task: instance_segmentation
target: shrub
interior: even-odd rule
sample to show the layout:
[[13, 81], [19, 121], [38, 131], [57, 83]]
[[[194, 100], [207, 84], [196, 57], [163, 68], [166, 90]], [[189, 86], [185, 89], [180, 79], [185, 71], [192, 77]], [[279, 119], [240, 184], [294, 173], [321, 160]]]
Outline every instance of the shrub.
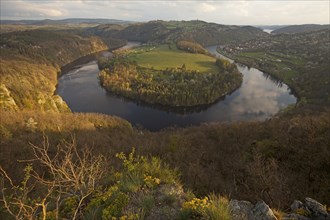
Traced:
[[116, 196], [116, 197], [107, 207], [103, 209], [102, 214], [102, 219], [106, 220], [108, 219], [112, 219], [112, 217], [121, 217], [123, 212], [124, 207], [128, 204], [129, 198], [127, 195], [121, 192], [119, 192]]
[[229, 202], [227, 198], [212, 194], [207, 197], [202, 198], [204, 199], [194, 198], [190, 201], [184, 203], [183, 206], [181, 216], [182, 219], [198, 218], [216, 220], [230, 220], [231, 218], [229, 210]]
[[229, 208], [229, 202], [227, 198], [219, 196], [214, 195], [216, 194], [213, 194], [209, 195], [209, 203], [203, 211], [203, 215], [208, 217], [208, 219], [217, 220], [230, 220], [231, 218]]

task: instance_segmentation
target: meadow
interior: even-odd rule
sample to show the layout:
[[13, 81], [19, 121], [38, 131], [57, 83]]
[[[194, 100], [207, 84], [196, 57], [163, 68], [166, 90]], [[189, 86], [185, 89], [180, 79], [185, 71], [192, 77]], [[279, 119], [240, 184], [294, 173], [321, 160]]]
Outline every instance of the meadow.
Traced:
[[202, 73], [215, 73], [219, 71], [218, 67], [215, 64], [216, 58], [202, 54], [196, 54], [188, 53], [184, 51], [177, 49], [175, 45], [160, 45], [155, 47], [150, 46], [137, 48], [131, 51], [129, 55], [129, 59], [137, 62], [140, 66], [148, 68], [153, 68], [157, 70], [164, 70], [167, 68], [176, 68], [181, 67], [184, 63], [187, 70], [196, 70]]

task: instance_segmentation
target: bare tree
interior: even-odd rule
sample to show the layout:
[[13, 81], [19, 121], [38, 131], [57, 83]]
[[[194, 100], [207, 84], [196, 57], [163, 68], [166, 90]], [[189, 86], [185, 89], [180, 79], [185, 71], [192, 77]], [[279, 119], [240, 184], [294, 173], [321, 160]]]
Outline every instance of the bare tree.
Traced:
[[[96, 190], [96, 186], [103, 177], [105, 172], [105, 159], [103, 155], [94, 156], [89, 148], [85, 148], [80, 151], [78, 150], [75, 138], [73, 136], [71, 141], [57, 146], [55, 155], [50, 155], [49, 150], [50, 145], [47, 137], [44, 137], [43, 145], [39, 146], [31, 144], [35, 159], [29, 160], [29, 162], [36, 162], [42, 166], [43, 173], [33, 170], [32, 165], [28, 165], [25, 170], [25, 177], [20, 186], [14, 184], [12, 180], [6, 172], [1, 167], [2, 182], [7, 181], [11, 187], [10, 195], [6, 192], [8, 191], [4, 186], [2, 192], [2, 201], [6, 210], [17, 219], [31, 219], [42, 212], [41, 216], [46, 220], [47, 210], [48, 203], [56, 204], [57, 215], [57, 219], [61, 202], [66, 198], [74, 196], [78, 201], [73, 213], [72, 219], [77, 219], [86, 199]], [[33, 200], [31, 195], [37, 184], [42, 186], [46, 189], [41, 198]], [[32, 184], [31, 177], [34, 180]]]

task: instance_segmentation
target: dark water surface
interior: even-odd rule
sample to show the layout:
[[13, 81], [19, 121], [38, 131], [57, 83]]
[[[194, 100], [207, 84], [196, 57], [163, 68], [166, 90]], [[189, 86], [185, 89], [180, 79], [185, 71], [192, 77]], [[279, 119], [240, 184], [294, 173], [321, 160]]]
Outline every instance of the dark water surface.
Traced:
[[[268, 75], [256, 69], [247, 67], [243, 65], [238, 65], [238, 69], [243, 75], [243, 82], [240, 88], [231, 94], [224, 97], [212, 105], [186, 109], [176, 109], [159, 106], [152, 106], [139, 103], [116, 96], [107, 92], [100, 86], [98, 78], [99, 70], [96, 61], [92, 61], [76, 67], [59, 78], [56, 93], [64, 99], [73, 112], [94, 112], [115, 115], [125, 119], [135, 125], [141, 125], [149, 130], [155, 131], [170, 126], [180, 126], [180, 127], [210, 122], [226, 122], [256, 120], [264, 120], [270, 117], [288, 105], [296, 102], [296, 98], [290, 92], [288, 86], [272, 78]], [[211, 53], [222, 56], [216, 52], [216, 46], [206, 47]], [[135, 46], [131, 42], [127, 47]]]

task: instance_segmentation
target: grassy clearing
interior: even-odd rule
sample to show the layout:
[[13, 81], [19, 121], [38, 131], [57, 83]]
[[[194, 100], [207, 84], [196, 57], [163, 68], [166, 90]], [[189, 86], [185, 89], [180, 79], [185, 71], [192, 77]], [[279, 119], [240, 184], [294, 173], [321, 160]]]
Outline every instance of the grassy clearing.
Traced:
[[153, 68], [157, 70], [163, 70], [167, 68], [171, 68], [182, 67], [183, 64], [185, 64], [187, 70], [197, 70], [203, 73], [211, 73], [219, 72], [218, 68], [215, 64], [215, 58], [208, 56], [200, 54], [194, 54], [188, 53], [184, 51], [178, 50], [175, 45], [161, 45], [156, 47], [142, 47], [132, 50], [129, 56], [130, 59], [136, 61], [140, 66], [148, 68]]
[[302, 65], [306, 62], [301, 58], [293, 55], [284, 54], [277, 52], [244, 52], [240, 54], [240, 56], [247, 57], [262, 59], [275, 62], [282, 63], [280, 62], [285, 62], [297, 65]]

